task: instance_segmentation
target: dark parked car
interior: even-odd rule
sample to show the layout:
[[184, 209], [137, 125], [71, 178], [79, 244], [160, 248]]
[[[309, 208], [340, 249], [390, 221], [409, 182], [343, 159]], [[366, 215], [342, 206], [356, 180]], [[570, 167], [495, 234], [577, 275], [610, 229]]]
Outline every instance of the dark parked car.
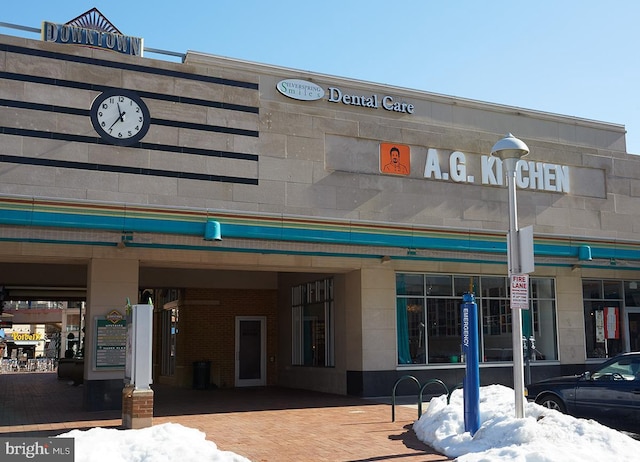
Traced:
[[552, 378], [534, 383], [526, 387], [527, 398], [548, 408], [555, 409], [573, 416], [592, 419], [610, 427], [635, 433], [640, 433], [640, 352], [632, 352], [619, 355], [604, 362], [594, 370], [578, 375]]

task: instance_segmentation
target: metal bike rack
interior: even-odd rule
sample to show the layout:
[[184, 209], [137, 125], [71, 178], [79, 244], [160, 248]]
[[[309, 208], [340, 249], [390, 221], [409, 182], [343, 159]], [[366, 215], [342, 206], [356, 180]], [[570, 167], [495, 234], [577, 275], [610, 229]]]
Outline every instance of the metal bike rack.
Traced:
[[[433, 379], [429, 380], [422, 386], [417, 378], [411, 375], [406, 375], [399, 378], [395, 383], [392, 392], [392, 423], [395, 419], [396, 391], [398, 386], [402, 381], [407, 380], [411, 380], [416, 383], [419, 389], [418, 402], [418, 418], [420, 418], [422, 413], [422, 399], [423, 393], [426, 387], [432, 384], [437, 384], [441, 386], [444, 390], [447, 395], [447, 403], [448, 405], [451, 393], [448, 389], [446, 385], [441, 380], [437, 379]], [[463, 386], [460, 384], [455, 387], [457, 388]]]
[[[448, 397], [449, 395], [449, 391], [446, 385], [441, 380], [437, 379], [431, 379], [424, 384], [420, 390], [419, 396], [418, 407], [418, 418], [420, 418], [422, 413], [422, 399], [423, 393], [425, 389], [428, 385], [434, 384], [438, 384], [444, 389], [445, 395], [446, 393]], [[447, 404], [449, 404], [449, 400], [447, 400]]]
[[405, 380], [409, 379], [414, 381], [418, 387], [419, 389], [420, 387], [420, 383], [416, 377], [409, 375], [405, 375], [398, 379], [395, 383], [392, 392], [392, 422], [395, 422], [395, 415], [396, 393], [396, 389], [399, 384], [400, 383]]

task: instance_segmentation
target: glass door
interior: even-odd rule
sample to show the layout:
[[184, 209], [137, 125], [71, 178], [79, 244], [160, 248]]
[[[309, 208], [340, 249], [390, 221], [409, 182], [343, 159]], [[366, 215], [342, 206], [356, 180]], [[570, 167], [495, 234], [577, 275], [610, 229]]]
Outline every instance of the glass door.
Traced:
[[625, 309], [626, 349], [628, 351], [640, 351], [640, 307], [628, 307]]
[[177, 300], [164, 305], [161, 314], [161, 368], [160, 375], [165, 376], [174, 376], [176, 364], [177, 342], [178, 326], [179, 310]]
[[266, 386], [266, 317], [262, 316], [251, 317], [245, 316], [240, 316], [236, 318], [236, 351], [235, 384], [237, 387], [248, 386]]

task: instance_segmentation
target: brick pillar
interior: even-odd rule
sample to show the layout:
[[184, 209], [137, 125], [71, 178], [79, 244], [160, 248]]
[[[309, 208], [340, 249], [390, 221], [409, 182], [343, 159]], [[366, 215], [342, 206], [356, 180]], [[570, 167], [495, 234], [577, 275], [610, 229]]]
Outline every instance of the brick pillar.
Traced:
[[127, 385], [122, 392], [122, 424], [125, 429], [138, 429], [152, 426], [153, 416], [153, 398], [154, 392], [150, 389], [136, 389], [131, 385]]

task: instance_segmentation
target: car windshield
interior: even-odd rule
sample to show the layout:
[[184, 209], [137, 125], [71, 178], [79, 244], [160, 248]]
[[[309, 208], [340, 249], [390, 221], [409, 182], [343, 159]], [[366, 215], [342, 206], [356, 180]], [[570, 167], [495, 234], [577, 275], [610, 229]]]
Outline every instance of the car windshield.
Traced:
[[631, 358], [623, 357], [606, 365], [600, 369], [595, 371], [591, 376], [593, 380], [640, 380], [640, 358]]

